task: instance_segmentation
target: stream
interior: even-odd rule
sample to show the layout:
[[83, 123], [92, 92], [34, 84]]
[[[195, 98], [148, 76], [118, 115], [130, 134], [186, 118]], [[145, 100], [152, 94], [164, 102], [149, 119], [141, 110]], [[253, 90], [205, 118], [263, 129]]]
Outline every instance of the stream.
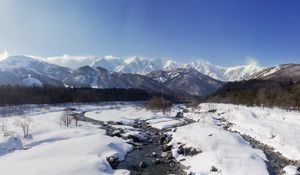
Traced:
[[[169, 174], [184, 175], [188, 174], [183, 170], [188, 169], [173, 158], [171, 151], [171, 147], [166, 144], [172, 139], [165, 134], [165, 133], [177, 127], [178, 126], [170, 128], [161, 130], [148, 126], [147, 122], [142, 120], [137, 120], [132, 124], [127, 125], [138, 129], [140, 132], [147, 133], [148, 138], [144, 140], [140, 140], [137, 138], [133, 138], [133, 141], [129, 143], [132, 144], [134, 148], [132, 151], [127, 154], [125, 160], [120, 162], [116, 159], [112, 159], [108, 158], [108, 161], [113, 169], [124, 169], [129, 170], [131, 175], [162, 175]], [[120, 124], [111, 122], [109, 125], [101, 121], [96, 120], [86, 117], [84, 113], [77, 114], [74, 117], [79, 120], [92, 123], [101, 126], [101, 129], [106, 129], [106, 135], [111, 136], [117, 136], [122, 137], [118, 135], [114, 135], [115, 131], [121, 130], [120, 129], [111, 127], [109, 126], [115, 124]], [[184, 125], [190, 124], [195, 121], [184, 118], [180, 118], [185, 120]]]

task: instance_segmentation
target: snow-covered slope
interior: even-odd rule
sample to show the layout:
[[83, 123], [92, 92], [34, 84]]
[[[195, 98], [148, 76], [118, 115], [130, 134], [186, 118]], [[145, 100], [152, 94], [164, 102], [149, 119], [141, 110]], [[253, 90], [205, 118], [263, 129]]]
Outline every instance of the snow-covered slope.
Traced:
[[[108, 55], [100, 58], [96, 57], [91, 58], [83, 56], [79, 58], [83, 60], [87, 59], [90, 60], [95, 60], [90, 66], [94, 68], [98, 67], [102, 67], [110, 71], [122, 73], [128, 73], [145, 75], [153, 71], [160, 70], [169, 71], [178, 68], [193, 68], [204, 74], [209, 76], [215, 79], [223, 81], [236, 81], [246, 79], [262, 70], [263, 68], [255, 64], [250, 64], [239, 66], [229, 67], [225, 67], [219, 66], [212, 64], [207, 61], [202, 61], [200, 60], [189, 63], [178, 63], [170, 59], [150, 59], [138, 56], [129, 57], [125, 59]], [[56, 80], [63, 80], [69, 73], [71, 69], [53, 64], [46, 62], [50, 59], [40, 57], [17, 55], [15, 56], [11, 56], [4, 60], [0, 62], [0, 77], [5, 77], [9, 76], [12, 80], [16, 81], [20, 81], [20, 76], [22, 76], [21, 79], [28, 76], [28, 72], [29, 70], [40, 75], [45, 75], [49, 78]], [[8, 78], [1, 78], [2, 81], [0, 83], [6, 82]], [[22, 72], [15, 77], [15, 72]], [[79, 65], [77, 56], [76, 58], [77, 62], [73, 64]], [[8, 72], [13, 73], [13, 75], [8, 75]], [[60, 59], [64, 60], [67, 58], [63, 57]], [[36, 78], [34, 74], [32, 73], [32, 77]], [[59, 59], [60, 57], [54, 58]], [[19, 71], [21, 70], [26, 72]]]
[[262, 70], [263, 68], [255, 64], [249, 64], [240, 66], [228, 67], [223, 67], [211, 64], [207, 61], [195, 61], [190, 63], [182, 64], [177, 63], [171, 59], [148, 59], [141, 57], [137, 56], [133, 57], [130, 57], [126, 59], [122, 59], [110, 56], [108, 57], [104, 57], [97, 60], [90, 66], [95, 67], [99, 66], [105, 68], [110, 71], [128, 73], [143, 74], [147, 74], [153, 71], [162, 70], [166, 71], [171, 70], [178, 68], [193, 68], [204, 74], [216, 79], [223, 81], [236, 81], [248, 78], [250, 76]]
[[[269, 174], [265, 165], [266, 157], [261, 150], [253, 149], [240, 135], [227, 132], [213, 123], [213, 121], [206, 120], [206, 121], [197, 122], [186, 126], [178, 127], [176, 132], [171, 133], [173, 138], [169, 144], [173, 146], [172, 152], [174, 157], [184, 165], [189, 168], [188, 172], [191, 174], [204, 175], [247, 175], [245, 174], [265, 175]], [[186, 148], [194, 148], [201, 153], [192, 156], [186, 155], [178, 154], [179, 147], [183, 145]], [[215, 172], [212, 172], [212, 167], [215, 167]]]
[[281, 80], [288, 81], [291, 79], [295, 81], [299, 81], [300, 79], [300, 64], [284, 64], [274, 67], [268, 68], [261, 71], [249, 78], [257, 79], [272, 80]]
[[105, 130], [101, 129], [97, 126], [89, 123], [79, 121], [77, 127], [73, 122], [69, 128], [60, 124], [60, 118], [64, 113], [63, 109], [56, 111], [45, 111], [41, 114], [35, 115], [26, 114], [27, 118], [31, 120], [29, 131], [30, 136], [24, 139], [21, 128], [16, 127], [15, 122], [24, 118], [24, 116], [13, 116], [1, 119], [5, 122], [5, 130], [8, 134], [4, 137], [3, 130], [0, 131], [0, 164], [1, 174], [14, 175], [38, 175], [42, 174], [47, 175], [69, 175], [82, 175], [84, 174], [93, 175], [104, 174], [102, 175], [115, 174], [121, 174], [129, 171], [123, 170], [113, 170], [105, 158], [115, 155], [122, 161], [125, 157], [126, 153], [132, 150], [132, 146], [128, 144], [122, 139], [115, 137], [110, 137], [105, 135]]
[[119, 58], [110, 56], [105, 56], [105, 57], [97, 59], [94, 63], [91, 64], [91, 67], [102, 67], [110, 71], [126, 73], [140, 74], [144, 74], [143, 75], [155, 70], [170, 70], [179, 67], [179, 65], [175, 62], [171, 60], [163, 59], [148, 59], [138, 56], [131, 57], [124, 59]]
[[121, 73], [110, 72], [105, 69], [100, 67], [94, 68], [88, 66], [84, 66], [74, 70], [64, 81], [64, 85], [72, 87], [82, 87], [105, 88], [137, 88], [160, 92], [161, 90], [165, 92], [168, 91], [164, 86], [148, 77], [142, 75]]
[[292, 160], [300, 160], [300, 144], [299, 140], [300, 124], [299, 117], [300, 119], [300, 113], [295, 111], [286, 111], [281, 109], [275, 108], [250, 107], [234, 105], [230, 104], [216, 104], [206, 103], [199, 106], [202, 111], [208, 118], [207, 111], [213, 109], [217, 109], [216, 114], [214, 114], [214, 118], [222, 118], [227, 120], [233, 124], [231, 128], [233, 130], [239, 131], [240, 133], [248, 135], [258, 140], [263, 143], [272, 147], [279, 152], [284, 156]]
[[62, 86], [61, 82], [64, 78], [70, 74], [69, 69], [67, 68], [52, 64], [50, 64], [35, 58], [27, 56], [18, 55], [16, 56], [11, 56], [0, 62], [0, 84], [10, 84], [14, 85], [16, 84], [23, 85], [34, 84], [39, 86], [42, 85], [47, 85]]
[[178, 68], [173, 70], [167, 71], [155, 71], [148, 74], [146, 75], [150, 78], [151, 78], [156, 81], [161, 83], [172, 91], [180, 93], [201, 96], [206, 96], [214, 92], [219, 88], [221, 87], [223, 83], [208, 76], [203, 74], [196, 70], [192, 68]]

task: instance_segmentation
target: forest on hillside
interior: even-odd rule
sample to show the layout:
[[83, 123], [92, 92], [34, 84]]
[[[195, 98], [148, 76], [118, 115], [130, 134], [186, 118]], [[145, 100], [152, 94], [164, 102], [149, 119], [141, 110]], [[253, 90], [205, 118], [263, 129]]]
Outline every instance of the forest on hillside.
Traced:
[[233, 82], [229, 82], [226, 84], [214, 94], [207, 98], [207, 101], [212, 102], [221, 102], [226, 103], [241, 104], [251, 106], [257, 105], [258, 106], [274, 107], [289, 108], [289, 109], [293, 108], [299, 110], [300, 108], [300, 82], [289, 81], [285, 82], [274, 81], [262, 80], [249, 80], [247, 81]]
[[85, 102], [92, 102], [115, 101], [131, 101], [148, 100], [152, 95], [155, 95], [140, 89], [119, 89], [115, 88], [109, 89], [103, 89], [81, 88], [69, 88], [47, 87], [32, 87], [10, 86], [0, 86], [0, 105], [8, 105], [31, 104], [49, 104], [71, 102], [76, 102], [80, 103]]

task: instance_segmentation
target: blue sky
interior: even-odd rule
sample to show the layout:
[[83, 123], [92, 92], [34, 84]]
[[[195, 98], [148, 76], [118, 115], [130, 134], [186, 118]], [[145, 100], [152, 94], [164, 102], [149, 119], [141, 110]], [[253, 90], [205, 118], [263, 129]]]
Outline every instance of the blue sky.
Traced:
[[139, 55], [151, 58], [155, 57], [162, 58], [173, 58], [178, 61], [183, 62], [200, 59], [204, 59], [216, 64], [226, 66], [244, 64], [247, 57], [252, 57], [258, 59], [262, 65], [269, 66], [281, 63], [300, 63], [300, 1], [294, 0], [146, 0], [39, 0], [0, 0], [0, 51], [6, 50], [11, 54], [24, 54], [44, 56], [53, 56], [66, 54], [77, 55], [105, 55], [109, 54], [121, 57]]

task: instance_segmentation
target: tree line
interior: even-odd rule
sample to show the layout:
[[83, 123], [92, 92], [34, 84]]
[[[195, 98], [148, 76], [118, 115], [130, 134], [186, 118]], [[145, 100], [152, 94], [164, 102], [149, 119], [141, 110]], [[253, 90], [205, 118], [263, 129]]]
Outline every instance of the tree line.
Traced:
[[108, 89], [103, 89], [81, 88], [70, 88], [48, 87], [33, 87], [11, 86], [0, 86], [0, 105], [9, 105], [32, 104], [50, 104], [70, 102], [76, 102], [80, 103], [87, 102], [92, 102], [115, 101], [133, 101], [148, 100], [152, 95], [152, 94], [140, 89], [120, 89], [116, 88]]
[[247, 80], [249, 81], [233, 82], [228, 83], [214, 94], [210, 96], [207, 100], [211, 102], [220, 102], [237, 104], [241, 104], [251, 106], [255, 105], [258, 106], [274, 107], [289, 108], [289, 109], [293, 108], [299, 110], [300, 108], [300, 82], [295, 82], [291, 80], [284, 82], [264, 80]]

